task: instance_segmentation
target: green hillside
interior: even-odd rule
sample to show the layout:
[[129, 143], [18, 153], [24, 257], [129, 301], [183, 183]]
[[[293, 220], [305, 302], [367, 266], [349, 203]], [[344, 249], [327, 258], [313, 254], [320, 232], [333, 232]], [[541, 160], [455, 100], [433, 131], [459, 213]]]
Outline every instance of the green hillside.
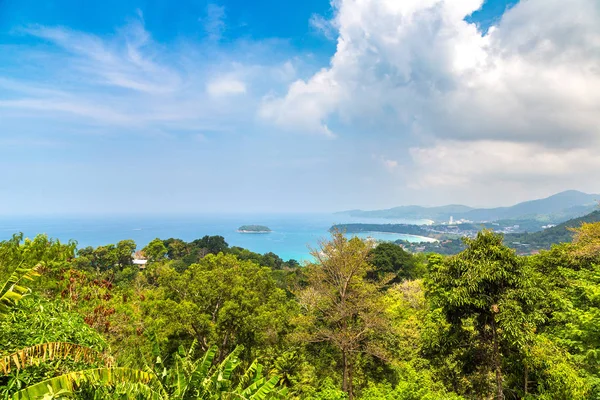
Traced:
[[[575, 228], [580, 226], [584, 223], [600, 222], [600, 209], [584, 216], [570, 220], [553, 227], [538, 232], [510, 233], [504, 235], [504, 242], [507, 246], [515, 249], [522, 254], [528, 254], [539, 250], [548, 249], [554, 244], [571, 242], [573, 233], [569, 228]], [[438, 253], [447, 255], [456, 254], [465, 249], [461, 239], [447, 239], [431, 243], [411, 243], [402, 241], [398, 241], [403, 247], [412, 252]], [[483, 226], [482, 224], [478, 230]]]
[[542, 231], [530, 233], [514, 233], [505, 235], [505, 242], [508, 246], [516, 248], [520, 250], [528, 249], [532, 250], [546, 249], [550, 248], [552, 244], [567, 242], [571, 242], [573, 233], [570, 228], [578, 227], [585, 223], [600, 222], [600, 211], [596, 211], [579, 218], [569, 220], [554, 227], [548, 228]]

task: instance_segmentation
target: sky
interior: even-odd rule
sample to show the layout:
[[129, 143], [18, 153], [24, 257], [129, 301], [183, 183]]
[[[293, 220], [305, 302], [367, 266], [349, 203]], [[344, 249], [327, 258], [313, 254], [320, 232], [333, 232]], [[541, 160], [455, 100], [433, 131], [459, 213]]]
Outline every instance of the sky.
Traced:
[[0, 0], [0, 167], [4, 181], [0, 188], [0, 214], [276, 212], [307, 212], [384, 208], [407, 204], [432, 205], [459, 203], [475, 206], [508, 205], [570, 189], [600, 194], [600, 2], [593, 0], [311, 0], [296, 1], [114, 0], [80, 2], [76, 0]]

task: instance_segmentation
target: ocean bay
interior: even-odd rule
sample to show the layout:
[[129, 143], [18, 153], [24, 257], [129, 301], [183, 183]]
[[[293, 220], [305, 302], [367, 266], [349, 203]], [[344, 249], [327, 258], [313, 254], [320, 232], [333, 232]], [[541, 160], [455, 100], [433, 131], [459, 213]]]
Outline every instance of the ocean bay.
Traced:
[[[401, 223], [420, 224], [424, 221], [362, 219], [333, 214], [207, 214], [203, 215], [143, 216], [139, 215], [85, 216], [22, 216], [0, 217], [0, 239], [5, 240], [15, 233], [23, 232], [26, 237], [32, 237], [39, 233], [46, 233], [49, 237], [56, 238], [62, 241], [77, 240], [79, 247], [106, 245], [126, 239], [134, 239], [139, 249], [155, 238], [165, 239], [174, 238], [190, 241], [209, 235], [222, 235], [229, 245], [242, 247], [258, 253], [272, 252], [284, 259], [295, 259], [301, 261], [309, 258], [309, 247], [316, 247], [320, 239], [326, 239], [329, 235], [328, 230], [333, 224], [367, 222]], [[369, 232], [359, 234], [360, 237], [371, 237], [377, 240], [386, 240], [393, 241], [401, 239], [413, 242], [430, 239], [416, 236], [385, 233]], [[239, 226], [246, 224], [260, 224], [268, 226], [273, 232], [260, 235], [236, 232]]]

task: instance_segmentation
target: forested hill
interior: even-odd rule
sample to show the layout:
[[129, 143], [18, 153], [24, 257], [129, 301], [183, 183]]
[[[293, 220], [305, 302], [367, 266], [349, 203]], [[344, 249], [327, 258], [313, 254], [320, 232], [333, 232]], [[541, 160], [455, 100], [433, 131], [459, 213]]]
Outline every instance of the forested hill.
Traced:
[[573, 232], [569, 229], [581, 226], [584, 223], [600, 222], [600, 210], [578, 218], [569, 220], [554, 227], [548, 228], [542, 231], [530, 233], [514, 233], [505, 235], [505, 243], [511, 247], [528, 247], [533, 250], [546, 249], [550, 248], [552, 244], [568, 242], [572, 241]]
[[[558, 225], [541, 231], [529, 233], [508, 233], [504, 235], [504, 243], [509, 247], [516, 249], [519, 254], [530, 254], [540, 250], [549, 249], [554, 244], [571, 242], [574, 233], [569, 229], [579, 227], [584, 223], [591, 223], [600, 222], [600, 209], [584, 216], [567, 221]], [[432, 243], [416, 243], [402, 242], [403, 247], [412, 252], [438, 253], [447, 255], [456, 254], [465, 249], [461, 239], [450, 239]]]

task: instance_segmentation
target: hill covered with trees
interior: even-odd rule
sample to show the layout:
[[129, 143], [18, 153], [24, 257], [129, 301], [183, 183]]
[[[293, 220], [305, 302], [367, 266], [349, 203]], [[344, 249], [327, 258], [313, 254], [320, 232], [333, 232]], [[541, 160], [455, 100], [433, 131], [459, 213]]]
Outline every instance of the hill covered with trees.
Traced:
[[[577, 228], [586, 223], [600, 222], [600, 211], [595, 211], [584, 216], [567, 221], [558, 225], [534, 232], [504, 233], [504, 239], [507, 246], [514, 248], [521, 254], [527, 254], [545, 249], [549, 249], [552, 245], [571, 241], [573, 236], [573, 228]], [[461, 231], [454, 231], [459, 235], [449, 235], [450, 231], [446, 228], [445, 234], [439, 235], [439, 242], [423, 243], [413, 243], [405, 241], [396, 242], [411, 252], [437, 253], [447, 255], [456, 254], [466, 248], [460, 236], [472, 236], [482, 229], [502, 229], [502, 225], [484, 224], [478, 226], [474, 224], [461, 224]], [[444, 233], [443, 229], [435, 227], [420, 228], [425, 236], [436, 237], [431, 231]], [[388, 225], [394, 231], [401, 231], [405, 230], [405, 225]], [[353, 233], [356, 229], [360, 229], [364, 224], [358, 224], [358, 228], [349, 225], [349, 233]], [[372, 229], [380, 229], [380, 225], [368, 226]]]
[[505, 235], [505, 241], [508, 246], [518, 248], [528, 248], [532, 250], [549, 249], [553, 244], [569, 242], [573, 239], [573, 228], [577, 228], [586, 223], [591, 223], [600, 222], [600, 211], [595, 211], [580, 218], [572, 219], [553, 227], [548, 228], [538, 232], [526, 233], [514, 233]]

